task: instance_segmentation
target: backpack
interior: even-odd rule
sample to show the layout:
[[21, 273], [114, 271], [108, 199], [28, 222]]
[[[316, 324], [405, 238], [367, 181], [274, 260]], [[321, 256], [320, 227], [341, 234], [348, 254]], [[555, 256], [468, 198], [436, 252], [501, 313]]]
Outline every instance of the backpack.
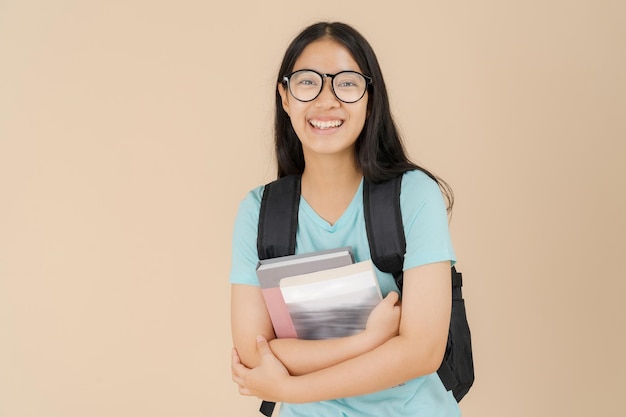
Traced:
[[[365, 224], [372, 260], [379, 270], [392, 274], [400, 291], [402, 291], [402, 270], [406, 244], [400, 208], [400, 194], [402, 175], [384, 182], [376, 184], [363, 180], [363, 197]], [[294, 254], [297, 228], [301, 178], [298, 174], [281, 178], [266, 185], [263, 194], [259, 216], [257, 243], [259, 259], [266, 259]], [[474, 372], [470, 330], [467, 320], [462, 290], [462, 274], [453, 266], [451, 270], [452, 300], [451, 318], [446, 349], [443, 361], [437, 372], [445, 388], [452, 392], [458, 403], [468, 391], [474, 382]], [[276, 403], [263, 401], [259, 412], [266, 416], [271, 416]]]

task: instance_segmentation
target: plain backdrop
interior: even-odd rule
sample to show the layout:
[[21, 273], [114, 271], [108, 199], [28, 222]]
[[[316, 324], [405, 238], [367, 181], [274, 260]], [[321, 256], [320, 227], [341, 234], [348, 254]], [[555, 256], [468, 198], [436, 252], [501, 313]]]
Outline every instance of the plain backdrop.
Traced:
[[292, 1], [0, 0], [0, 417], [142, 417], [257, 416], [258, 400], [239, 396], [230, 378], [229, 273], [232, 224], [239, 203], [249, 189], [275, 178], [272, 150], [273, 90], [279, 64], [288, 42], [304, 27], [319, 20], [339, 20], [352, 24], [368, 38], [378, 55], [389, 89], [393, 110], [412, 158], [450, 182], [457, 198], [450, 226], [461, 271], [474, 344], [477, 383], [461, 404], [464, 417], [621, 415], [625, 373], [624, 254], [626, 169], [626, 3], [618, 0], [466, 1]]

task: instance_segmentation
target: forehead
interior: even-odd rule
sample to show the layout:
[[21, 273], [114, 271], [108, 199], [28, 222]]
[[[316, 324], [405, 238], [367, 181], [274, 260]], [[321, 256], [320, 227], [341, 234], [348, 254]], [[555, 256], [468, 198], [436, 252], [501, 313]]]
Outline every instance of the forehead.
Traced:
[[362, 72], [349, 50], [339, 43], [331, 38], [323, 38], [313, 42], [306, 46], [296, 61], [293, 70], [294, 71], [301, 69], [312, 69], [324, 73], [336, 73], [341, 71], [350, 70]]

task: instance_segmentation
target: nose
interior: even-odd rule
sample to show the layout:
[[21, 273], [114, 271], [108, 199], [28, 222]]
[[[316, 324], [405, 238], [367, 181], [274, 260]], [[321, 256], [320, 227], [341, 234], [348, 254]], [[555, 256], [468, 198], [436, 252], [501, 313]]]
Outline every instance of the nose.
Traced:
[[322, 89], [320, 93], [316, 99], [316, 104], [321, 107], [333, 107], [339, 105], [339, 101], [335, 95], [332, 89], [332, 79], [328, 78], [324, 78], [323, 81]]

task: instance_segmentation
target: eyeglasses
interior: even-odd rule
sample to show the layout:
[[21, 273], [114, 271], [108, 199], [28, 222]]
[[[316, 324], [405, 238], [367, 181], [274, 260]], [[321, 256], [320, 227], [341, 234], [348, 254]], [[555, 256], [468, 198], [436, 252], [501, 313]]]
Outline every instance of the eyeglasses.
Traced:
[[368, 86], [372, 83], [372, 78], [355, 71], [342, 71], [335, 74], [323, 74], [313, 70], [307, 69], [301, 69], [283, 77], [283, 81], [288, 84], [288, 88], [292, 96], [299, 101], [305, 102], [309, 102], [317, 98], [322, 91], [324, 78], [330, 78], [333, 93], [337, 99], [345, 103], [353, 103], [358, 101], [364, 96]]

